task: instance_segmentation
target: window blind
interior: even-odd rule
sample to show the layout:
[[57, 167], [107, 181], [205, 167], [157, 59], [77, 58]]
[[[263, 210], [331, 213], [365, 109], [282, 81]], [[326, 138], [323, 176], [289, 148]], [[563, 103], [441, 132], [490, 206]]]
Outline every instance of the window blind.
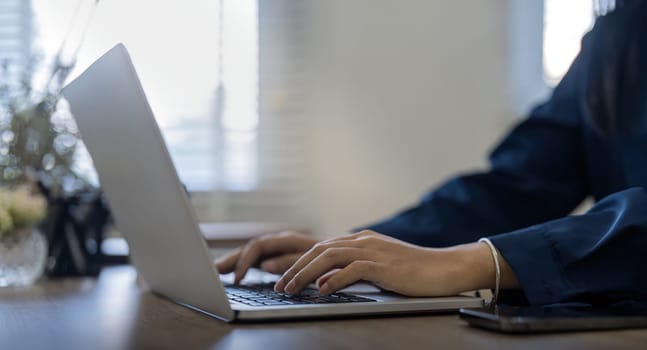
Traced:
[[[116, 42], [123, 42], [128, 47], [181, 179], [193, 193], [192, 198], [201, 220], [303, 222], [304, 136], [304, 118], [302, 104], [304, 44], [303, 39], [305, 5], [299, 1], [275, 0], [190, 0], [178, 2], [112, 0], [99, 3], [71, 77], [75, 76]], [[70, 11], [63, 11], [59, 2], [40, 1], [37, 7], [39, 18], [57, 13], [62, 24]], [[236, 91], [240, 80], [257, 86], [251, 89], [256, 100], [235, 104], [239, 97], [249, 98], [249, 88], [241, 94]], [[230, 61], [257, 60], [256, 69], [237, 69]], [[239, 18], [246, 18], [250, 8], [255, 9], [256, 21], [249, 26], [237, 22]], [[254, 143], [235, 143], [251, 136]], [[79, 0], [65, 0], [63, 4], [72, 5]], [[147, 17], [147, 26], [141, 27], [142, 17]], [[227, 144], [227, 137], [238, 141]], [[62, 29], [54, 26], [47, 31]], [[254, 27], [253, 35], [247, 31]]]

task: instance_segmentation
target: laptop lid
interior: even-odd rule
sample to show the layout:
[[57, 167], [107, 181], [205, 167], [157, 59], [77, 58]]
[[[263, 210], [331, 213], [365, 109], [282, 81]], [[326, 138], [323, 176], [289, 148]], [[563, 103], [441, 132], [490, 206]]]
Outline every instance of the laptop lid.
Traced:
[[63, 94], [69, 102], [83, 140], [89, 150], [118, 227], [129, 243], [131, 259], [137, 270], [152, 290], [174, 300], [226, 320], [232, 320], [234, 315], [199, 228], [186, 194], [182, 186], [126, 48], [119, 43], [101, 57], [76, 79], [64, 88]]

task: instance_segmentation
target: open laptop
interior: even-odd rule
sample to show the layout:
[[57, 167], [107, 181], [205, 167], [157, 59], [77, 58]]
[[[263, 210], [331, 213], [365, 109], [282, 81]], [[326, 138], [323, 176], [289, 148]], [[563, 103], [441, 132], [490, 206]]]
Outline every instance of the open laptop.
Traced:
[[444, 311], [483, 306], [483, 299], [463, 296], [435, 298], [410, 298], [369, 289], [357, 294], [337, 293], [323, 298], [313, 288], [294, 296], [274, 292], [270, 283], [233, 286], [223, 284], [215, 267], [186, 194], [177, 174], [126, 48], [120, 43], [100, 58], [76, 79], [65, 87], [63, 93], [69, 102], [83, 139], [92, 157], [116, 222], [129, 244], [132, 263], [152, 291], [185, 306], [226, 321], [326, 317], [337, 316]]

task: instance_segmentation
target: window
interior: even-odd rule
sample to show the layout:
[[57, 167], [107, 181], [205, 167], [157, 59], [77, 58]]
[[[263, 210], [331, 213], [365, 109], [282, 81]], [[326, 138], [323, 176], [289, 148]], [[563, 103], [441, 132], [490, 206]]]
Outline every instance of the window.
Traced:
[[[258, 19], [257, 0], [194, 0], [178, 2], [112, 0], [99, 3], [90, 24], [72, 76], [76, 76], [103, 52], [119, 41], [128, 47], [169, 148], [180, 177], [190, 190], [197, 191], [223, 190], [246, 191], [254, 189], [257, 184], [258, 73]], [[95, 0], [34, 0], [34, 7], [38, 28], [37, 45], [49, 56], [57, 50], [78, 7], [93, 3]]]
[[257, 144], [259, 120], [258, 105], [258, 78], [259, 74], [258, 59], [258, 11], [257, 0], [221, 0], [221, 25], [219, 45], [221, 49], [220, 78], [219, 94], [222, 104], [219, 122], [221, 141], [221, 154], [223, 158], [221, 163], [222, 175], [221, 187], [231, 191], [250, 191], [258, 187]]
[[582, 37], [591, 27], [595, 19], [595, 14], [604, 14], [612, 10], [615, 5], [615, 0], [549, 0], [539, 1], [513, 0], [508, 2], [508, 55], [509, 59], [508, 78], [510, 109], [514, 116], [526, 116], [530, 108], [546, 99], [554, 87], [567, 71], [580, 49]]
[[[32, 30], [31, 15], [31, 7], [29, 2], [18, 0], [0, 0], [0, 64], [21, 62], [22, 63], [26, 62], [31, 52]], [[17, 74], [20, 66], [12, 65], [6, 68], [12, 68], [15, 70], [9, 74]], [[8, 77], [2, 77], [3, 80]]]
[[544, 9], [543, 54], [543, 71], [544, 79], [549, 86], [555, 86], [566, 72], [579, 51], [581, 40], [584, 34], [590, 30], [594, 21], [593, 0], [571, 0], [567, 1], [559, 0], [545, 0]]

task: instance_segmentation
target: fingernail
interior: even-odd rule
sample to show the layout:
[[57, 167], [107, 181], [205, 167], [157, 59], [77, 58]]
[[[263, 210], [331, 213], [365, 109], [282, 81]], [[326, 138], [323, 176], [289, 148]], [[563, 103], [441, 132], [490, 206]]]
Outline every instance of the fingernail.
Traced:
[[295, 290], [295, 284], [296, 284], [294, 280], [291, 280], [287, 285], [285, 288], [285, 291], [289, 293], [293, 293]]
[[275, 283], [274, 290], [277, 292], [282, 292], [284, 289], [284, 282], [283, 278], [281, 278]]

